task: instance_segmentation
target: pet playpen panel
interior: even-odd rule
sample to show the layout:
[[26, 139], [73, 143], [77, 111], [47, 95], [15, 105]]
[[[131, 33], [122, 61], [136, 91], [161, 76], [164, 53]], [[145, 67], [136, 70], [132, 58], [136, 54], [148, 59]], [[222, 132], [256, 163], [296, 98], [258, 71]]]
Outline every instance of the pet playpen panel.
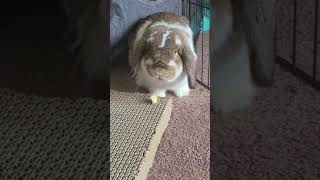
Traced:
[[277, 22], [275, 31], [276, 35], [275, 47], [278, 62], [291, 70], [293, 73], [307, 81], [315, 87], [320, 88], [320, 63], [318, 63], [319, 55], [318, 37], [319, 29], [318, 27], [320, 23], [318, 16], [319, 0], [313, 0], [308, 1], [298, 0], [279, 0], [277, 6]]
[[197, 64], [197, 75], [196, 73], [197, 80], [201, 85], [209, 89], [210, 87], [210, 78], [209, 74], [210, 70], [209, 45], [209, 41], [210, 19], [210, 0], [182, 0], [182, 14], [189, 18], [194, 35], [194, 40], [197, 53], [198, 57]]

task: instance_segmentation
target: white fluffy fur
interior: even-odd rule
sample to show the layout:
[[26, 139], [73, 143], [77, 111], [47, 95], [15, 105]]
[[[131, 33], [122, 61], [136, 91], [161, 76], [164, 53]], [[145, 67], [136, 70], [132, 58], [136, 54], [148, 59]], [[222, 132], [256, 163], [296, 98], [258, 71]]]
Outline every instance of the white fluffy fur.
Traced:
[[[176, 67], [176, 72], [175, 77], [171, 80], [159, 80], [155, 78], [150, 76], [147, 72], [143, 64], [145, 60], [141, 60], [141, 62], [136, 69], [136, 85], [149, 89], [151, 95], [153, 95], [161, 97], [165, 97], [168, 90], [172, 91], [179, 97], [186, 96], [189, 94], [190, 90], [188, 82], [188, 78], [187, 74], [183, 71], [183, 67], [178, 65], [172, 60], [169, 65]], [[194, 50], [193, 39], [193, 34], [191, 28], [187, 26], [181, 24], [177, 22], [175, 23], [168, 23], [163, 21], [151, 23], [150, 21], [146, 21], [140, 28], [137, 35], [135, 41], [134, 39], [135, 44], [132, 52], [135, 52], [136, 47], [138, 43], [144, 43], [142, 38], [144, 34], [148, 28], [154, 28], [158, 26], [164, 26], [167, 28], [167, 32], [163, 36], [163, 40], [160, 47], [165, 47], [165, 42], [167, 38], [171, 31], [178, 31], [184, 34], [183, 38], [187, 38], [185, 40], [192, 50], [195, 57], [197, 56]], [[182, 43], [181, 39], [176, 40], [177, 43]]]
[[166, 31], [163, 35], [161, 43], [159, 46], [159, 48], [163, 48], [164, 47], [167, 40], [171, 32], [172, 31]]
[[[227, 39], [232, 31], [232, 27], [233, 21], [230, 0], [219, 1], [222, 3], [218, 3], [214, 10], [216, 16], [215, 22], [214, 43], [213, 53], [214, 57], [213, 61], [219, 62], [214, 64], [212, 76], [213, 82], [213, 92], [214, 107], [217, 111], [221, 111], [225, 112], [242, 109], [250, 105], [255, 96], [256, 88], [251, 76], [250, 68], [249, 53], [248, 46], [244, 38], [242, 33], [239, 33], [239, 37], [231, 41]], [[231, 43], [234, 45], [220, 48], [226, 43]]]
[[179, 37], [175, 37], [175, 42], [177, 45], [181, 45], [182, 43]]
[[220, 65], [214, 69], [213, 74], [213, 82], [214, 86], [213, 92], [214, 106], [216, 110], [226, 111], [224, 112], [240, 109], [249, 106], [255, 95], [255, 90], [256, 88], [252, 79], [250, 69], [249, 62], [248, 47], [245, 42], [238, 42], [240, 43], [237, 49], [235, 49], [229, 54], [224, 54], [225, 56], [220, 57], [230, 61]]

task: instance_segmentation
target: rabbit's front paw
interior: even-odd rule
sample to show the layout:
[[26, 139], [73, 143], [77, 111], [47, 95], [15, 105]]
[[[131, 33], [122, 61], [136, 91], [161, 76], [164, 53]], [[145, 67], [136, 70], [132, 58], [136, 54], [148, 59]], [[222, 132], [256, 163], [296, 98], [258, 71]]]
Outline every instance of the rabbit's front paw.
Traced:
[[175, 95], [178, 97], [188, 96], [190, 92], [190, 89], [188, 88], [181, 88], [174, 90]]
[[162, 97], [166, 97], [166, 90], [155, 90], [151, 92], [152, 97], [153, 96]]

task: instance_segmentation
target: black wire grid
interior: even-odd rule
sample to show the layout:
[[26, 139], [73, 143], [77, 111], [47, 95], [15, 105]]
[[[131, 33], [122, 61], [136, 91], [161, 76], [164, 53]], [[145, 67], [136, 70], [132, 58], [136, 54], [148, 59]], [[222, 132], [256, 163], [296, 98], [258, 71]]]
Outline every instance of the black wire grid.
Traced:
[[[297, 64], [297, 44], [301, 42], [297, 40], [297, 33], [298, 19], [299, 15], [297, 9], [298, 11], [298, 0], [294, 0], [292, 1], [293, 5], [293, 20], [292, 27], [293, 31], [292, 36], [293, 41], [292, 46], [292, 50], [291, 59], [287, 59], [278, 54], [276, 46], [278, 41], [277, 36], [277, 32], [281, 31], [281, 28], [275, 28], [275, 51], [276, 59], [279, 64], [286, 69], [290, 71], [296, 76], [300, 78], [317, 89], [320, 90], [320, 80], [317, 76], [318, 71], [317, 67], [318, 59], [317, 60], [318, 52], [318, 18], [319, 0], [315, 0], [314, 5], [315, 3], [314, 9], [309, 10], [314, 12], [314, 22], [313, 27], [309, 27], [313, 29], [313, 44], [312, 55], [313, 59], [312, 66], [312, 71], [311, 73], [304, 70]], [[276, 18], [280, 18], [282, 17], [278, 17]], [[303, 53], [307, 53], [309, 52], [305, 52]], [[303, 62], [299, 62], [300, 64]]]
[[[204, 54], [204, 43], [205, 41], [208, 46], [209, 44], [209, 38], [205, 39], [202, 31], [203, 27], [203, 21], [205, 14], [207, 17], [209, 12], [210, 14], [210, 0], [182, 0], [182, 15], [186, 16], [190, 21], [191, 25], [194, 35], [194, 43], [196, 51], [197, 51], [198, 57], [197, 63], [202, 63], [199, 65], [197, 65], [197, 82], [203, 86], [208, 89], [210, 89], [210, 62], [209, 53]], [[196, 47], [199, 45], [200, 49]], [[206, 59], [207, 63], [204, 63]], [[209, 47], [207, 47], [208, 49], [209, 51]], [[201, 54], [201, 56], [198, 55]]]

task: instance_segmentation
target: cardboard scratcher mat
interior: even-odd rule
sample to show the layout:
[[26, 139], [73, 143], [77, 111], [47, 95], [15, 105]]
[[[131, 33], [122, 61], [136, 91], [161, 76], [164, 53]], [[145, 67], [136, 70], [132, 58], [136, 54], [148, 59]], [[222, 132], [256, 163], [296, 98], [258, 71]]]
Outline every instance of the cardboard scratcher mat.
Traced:
[[164, 131], [166, 128], [171, 115], [172, 105], [172, 100], [169, 98], [161, 98], [156, 105], [152, 105], [148, 100], [148, 94], [123, 92], [111, 90], [110, 103], [110, 120], [111, 150], [111, 164], [110, 168], [111, 172], [111, 179], [142, 180], [146, 179], [149, 171], [152, 166], [156, 151]]

